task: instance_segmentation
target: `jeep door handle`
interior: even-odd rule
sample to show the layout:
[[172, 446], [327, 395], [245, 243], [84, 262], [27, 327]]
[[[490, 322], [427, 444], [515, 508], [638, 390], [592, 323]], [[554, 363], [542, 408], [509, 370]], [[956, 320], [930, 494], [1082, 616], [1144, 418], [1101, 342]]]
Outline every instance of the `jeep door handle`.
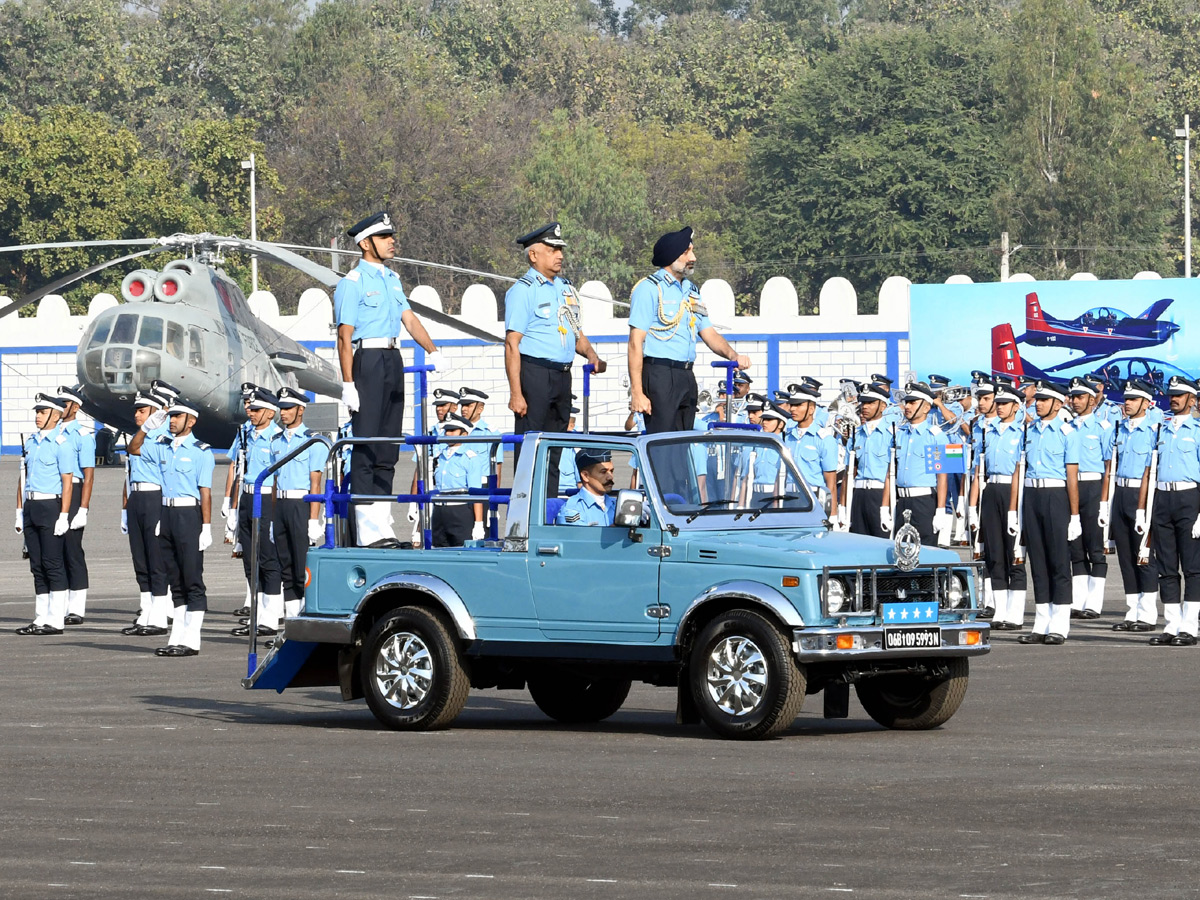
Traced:
[[560, 545], [554, 544], [556, 545], [537, 545], [537, 554], [543, 556], [556, 556], [560, 555]]

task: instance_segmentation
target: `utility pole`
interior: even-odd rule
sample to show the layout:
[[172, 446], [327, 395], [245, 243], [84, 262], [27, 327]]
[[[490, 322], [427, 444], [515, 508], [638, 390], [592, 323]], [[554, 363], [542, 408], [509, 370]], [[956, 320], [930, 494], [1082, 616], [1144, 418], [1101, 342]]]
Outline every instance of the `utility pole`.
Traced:
[[1184, 226], [1184, 250], [1185, 278], [1191, 278], [1191, 263], [1192, 257], [1191, 248], [1190, 175], [1190, 115], [1184, 114], [1183, 129], [1175, 129], [1175, 136], [1184, 140], [1184, 191], [1183, 204]]
[[1010, 258], [1012, 254], [1023, 248], [1023, 245], [1018, 244], [1010, 247], [1009, 232], [1003, 232], [1001, 236], [1001, 250], [1000, 279], [1001, 283], [1007, 282], [1010, 277]]
[[[249, 160], [241, 161], [241, 168], [249, 170], [250, 176], [251, 241], [257, 241], [256, 214], [256, 166], [255, 153], [251, 152]], [[258, 291], [258, 260], [257, 255], [252, 255], [251, 263], [252, 271], [252, 293]]]

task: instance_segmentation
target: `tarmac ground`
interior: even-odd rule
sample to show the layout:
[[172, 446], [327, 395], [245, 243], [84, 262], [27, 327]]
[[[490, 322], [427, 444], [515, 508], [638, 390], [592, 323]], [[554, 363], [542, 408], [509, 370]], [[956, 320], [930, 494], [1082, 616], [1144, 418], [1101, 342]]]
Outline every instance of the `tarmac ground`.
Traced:
[[[244, 593], [240, 566], [219, 543], [205, 555], [210, 604], [200, 657], [164, 660], [152, 654], [163, 639], [122, 637], [138, 602], [127, 545], [118, 528], [121, 470], [101, 469], [85, 539], [92, 579], [86, 622], [57, 637], [18, 637], [12, 631], [32, 618], [32, 582], [15, 533], [5, 539], [0, 581], [0, 660], [4, 688], [0, 719], [0, 898], [243, 896], [257, 898], [627, 898], [809, 897], [843, 893], [875, 898], [1185, 897], [1200, 894], [1196, 793], [1200, 781], [1199, 648], [1155, 648], [1110, 630], [1125, 608], [1114, 562], [1102, 620], [1075, 624], [1063, 647], [1024, 646], [996, 634], [992, 653], [974, 662], [969, 692], [960, 712], [939, 730], [890, 732], [872, 723], [852, 696], [849, 719], [825, 721], [817, 694], [782, 739], [753, 743], [720, 741], [702, 726], [675, 726], [673, 691], [638, 685], [621, 711], [598, 726], [562, 726], [542, 716], [525, 692], [477, 691], [453, 728], [412, 735], [381, 730], [363, 702], [341, 703], [335, 689], [245, 692], [246, 641], [228, 635]], [[15, 483], [16, 462], [4, 460], [0, 479]]]

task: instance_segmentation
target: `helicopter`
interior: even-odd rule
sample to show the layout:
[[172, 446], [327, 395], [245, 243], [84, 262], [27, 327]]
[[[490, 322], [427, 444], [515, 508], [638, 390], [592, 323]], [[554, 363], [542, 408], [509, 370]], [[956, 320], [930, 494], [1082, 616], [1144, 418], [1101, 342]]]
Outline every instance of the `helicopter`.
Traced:
[[[277, 392], [283, 385], [336, 398], [342, 394], [341, 373], [329, 362], [254, 316], [239, 285], [220, 268], [225, 252], [248, 252], [295, 268], [331, 289], [343, 276], [280, 245], [204, 233], [127, 241], [99, 241], [25, 245], [0, 248], [0, 252], [78, 246], [151, 245], [147, 248], [60, 278], [0, 310], [0, 318], [94, 273], [148, 255], [173, 251], [181, 256], [156, 269], [140, 268], [125, 275], [120, 289], [125, 303], [101, 311], [84, 331], [77, 351], [77, 374], [84, 393], [83, 411], [96, 420], [128, 433], [135, 430], [132, 402], [137, 391], [148, 392], [156, 379], [179, 388], [181, 399], [201, 412], [195, 428], [198, 438], [219, 447], [230, 446], [244, 417], [240, 386], [246, 381]], [[490, 343], [503, 343], [501, 338], [411, 300], [412, 309], [423, 317]]]

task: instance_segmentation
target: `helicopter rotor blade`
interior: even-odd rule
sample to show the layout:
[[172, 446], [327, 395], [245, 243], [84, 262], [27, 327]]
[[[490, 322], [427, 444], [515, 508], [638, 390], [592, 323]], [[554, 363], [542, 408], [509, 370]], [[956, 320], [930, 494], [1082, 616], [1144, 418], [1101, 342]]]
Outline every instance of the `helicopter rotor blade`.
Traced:
[[0, 318], [11, 315], [24, 307], [41, 299], [46, 296], [83, 279], [92, 274], [127, 261], [152, 254], [166, 251], [173, 248], [166, 246], [156, 246], [148, 249], [96, 264], [83, 270], [65, 276], [23, 297], [18, 301], [0, 308]]
[[17, 252], [34, 250], [116, 246], [145, 246], [156, 245], [160, 243], [158, 239], [125, 239], [121, 240], [92, 240], [84, 241], [52, 242], [6, 246], [0, 247], [0, 253]]

